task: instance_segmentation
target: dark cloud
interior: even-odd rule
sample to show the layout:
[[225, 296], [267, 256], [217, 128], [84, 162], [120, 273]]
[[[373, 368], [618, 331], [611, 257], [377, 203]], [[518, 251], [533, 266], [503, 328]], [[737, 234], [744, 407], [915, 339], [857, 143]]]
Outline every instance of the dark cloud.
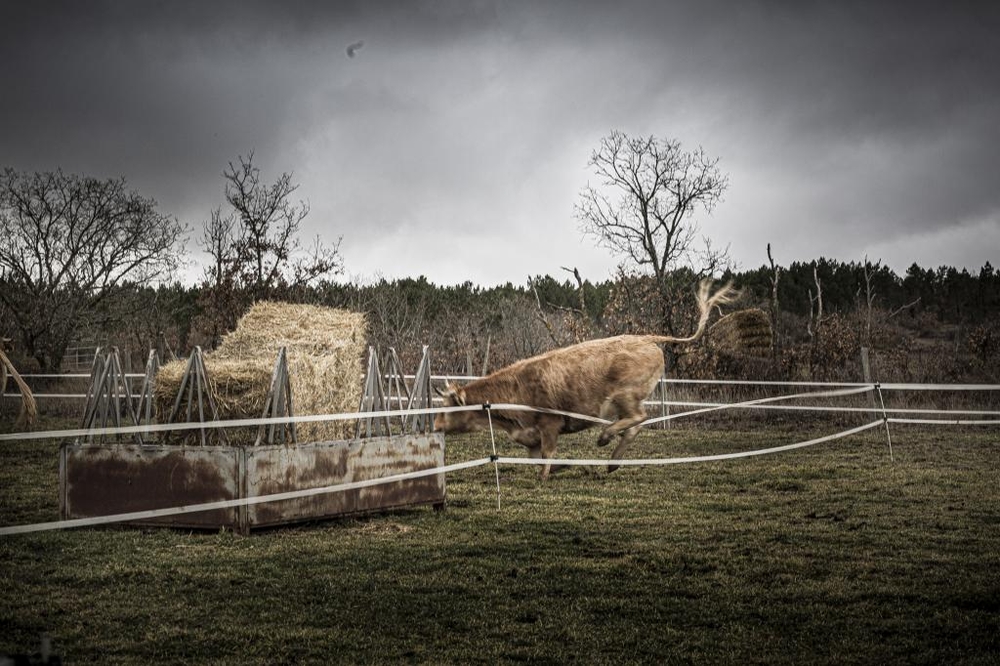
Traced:
[[[762, 262], [765, 242], [786, 243], [788, 261], [823, 255], [858, 260], [865, 251], [932, 256], [934, 247], [973, 266], [990, 258], [972, 239], [1000, 228], [1000, 197], [994, 175], [1000, 167], [1000, 85], [999, 10], [989, 3], [873, 2], [643, 2], [605, 3], [455, 2], [344, 3], [310, 2], [6, 2], [0, 22], [0, 85], [5, 92], [0, 111], [0, 162], [24, 170], [62, 169], [99, 175], [119, 175], [194, 226], [221, 200], [221, 171], [229, 160], [254, 149], [267, 177], [293, 170], [313, 208], [308, 232], [344, 236], [347, 263], [360, 273], [426, 273], [439, 280], [514, 280], [576, 262], [594, 273], [606, 272], [615, 259], [582, 243], [570, 213], [577, 194], [589, 176], [584, 166], [590, 151], [610, 129], [675, 138], [719, 156], [733, 183], [724, 203], [701, 226], [746, 266]], [[346, 49], [363, 41], [352, 59]]]

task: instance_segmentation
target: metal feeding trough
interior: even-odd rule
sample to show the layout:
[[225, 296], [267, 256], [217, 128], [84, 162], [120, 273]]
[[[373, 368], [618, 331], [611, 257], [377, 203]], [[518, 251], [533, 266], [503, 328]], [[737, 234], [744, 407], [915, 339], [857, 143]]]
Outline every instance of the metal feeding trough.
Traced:
[[[375, 435], [350, 441], [245, 445], [172, 445], [161, 443], [97, 443], [90, 441], [67, 442], [60, 449], [60, 511], [63, 519], [85, 518], [256, 497], [364, 481], [444, 466], [444, 436], [429, 431], [429, 418], [413, 415], [394, 424], [383, 417], [360, 418], [357, 428]], [[431, 475], [343, 491], [324, 492], [303, 497], [145, 519], [130, 524], [212, 529], [229, 528], [241, 532], [312, 520], [428, 504], [442, 509], [446, 500], [445, 474]], [[406, 398], [411, 409], [430, 406], [430, 372], [427, 349], [413, 385]], [[385, 410], [386, 392], [372, 378], [381, 377], [376, 356], [371, 350], [368, 369], [369, 380], [361, 411]], [[280, 377], [283, 370], [279, 361], [274, 374]], [[201, 373], [204, 365], [192, 363]]]
[[[60, 506], [63, 519], [81, 518], [255, 497], [361, 481], [444, 466], [444, 439], [440, 433], [421, 435], [399, 435], [355, 441], [255, 446], [207, 446], [63, 444], [60, 455]], [[227, 527], [245, 534], [252, 529], [423, 504], [443, 508], [446, 498], [445, 474], [438, 474], [351, 490], [319, 494], [307, 497], [149, 519], [135, 524], [214, 529]]]

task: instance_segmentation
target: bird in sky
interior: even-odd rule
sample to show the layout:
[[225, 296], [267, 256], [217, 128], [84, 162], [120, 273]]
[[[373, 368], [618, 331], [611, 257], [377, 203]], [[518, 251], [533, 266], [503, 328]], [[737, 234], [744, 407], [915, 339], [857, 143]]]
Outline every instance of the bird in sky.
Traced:
[[358, 50], [364, 45], [364, 41], [358, 41], [349, 45], [346, 50], [348, 57], [353, 58]]

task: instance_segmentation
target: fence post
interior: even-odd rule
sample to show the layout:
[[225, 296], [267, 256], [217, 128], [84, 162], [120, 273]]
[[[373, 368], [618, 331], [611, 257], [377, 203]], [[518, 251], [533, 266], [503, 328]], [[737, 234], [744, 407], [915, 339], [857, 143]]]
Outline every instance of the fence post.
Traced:
[[877, 391], [881, 405], [881, 414], [885, 427], [890, 457], [890, 461], [894, 461], [892, 446], [891, 436], [885, 404], [880, 385], [873, 381], [870, 363], [869, 352], [869, 348], [865, 347], [861, 347], [861, 357], [862, 369], [865, 383], [874, 385], [876, 390], [868, 392], [870, 407], [873, 414], [879, 414], [879, 409], [875, 397]]
[[[861, 361], [864, 383], [869, 384], [874, 384], [871, 371], [869, 353], [869, 348], [865, 347], [861, 347]], [[868, 392], [870, 407], [873, 414], [877, 412], [877, 408], [874, 392]]]
[[[386, 403], [377, 352], [374, 346], [369, 346], [368, 353], [368, 361], [363, 394], [361, 400], [358, 412], [379, 412], [386, 409]], [[356, 421], [355, 439], [361, 439], [363, 430], [366, 437], [391, 435], [391, 425], [388, 417], [367, 417]]]
[[[422, 357], [414, 378], [413, 387], [407, 409], [428, 409], [433, 406], [432, 399], [433, 393], [431, 384], [430, 354], [428, 345], [423, 345]], [[410, 418], [408, 427], [410, 432], [417, 433], [425, 433], [432, 429], [433, 415], [415, 415]]]
[[669, 413], [669, 409], [666, 404], [667, 378], [666, 372], [664, 372], [660, 379], [658, 386], [659, 390], [660, 412], [660, 417], [665, 419], [660, 421], [657, 427], [660, 429], [667, 429], [670, 425], [670, 421], [665, 418]]
[[[671, 413], [669, 407], [666, 403], [667, 379], [673, 368], [672, 356], [669, 354], [664, 354], [664, 370], [659, 385], [660, 390], [661, 416], [667, 416]], [[670, 429], [672, 426], [672, 420], [665, 420], [660, 423], [661, 429]]]

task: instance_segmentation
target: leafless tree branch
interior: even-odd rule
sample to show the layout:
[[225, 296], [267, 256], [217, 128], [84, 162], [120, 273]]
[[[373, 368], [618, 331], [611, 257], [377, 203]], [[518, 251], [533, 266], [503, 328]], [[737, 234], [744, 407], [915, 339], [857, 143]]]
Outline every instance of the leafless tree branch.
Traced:
[[[625, 258], [625, 263], [651, 272], [655, 279], [663, 310], [660, 326], [671, 332], [674, 326], [673, 303], [702, 276], [713, 273], [728, 262], [728, 249], [718, 250], [706, 238], [702, 248], [697, 247], [698, 226], [692, 216], [700, 208], [709, 213], [719, 203], [728, 185], [728, 177], [719, 170], [718, 159], [709, 159], [701, 148], [685, 153], [678, 141], [644, 137], [631, 137], [622, 132], [615, 131], [603, 138], [587, 164], [601, 181], [597, 186], [588, 184], [582, 191], [574, 212], [584, 235], [592, 237], [598, 244]], [[692, 279], [685, 280], [682, 291], [671, 277], [680, 270], [689, 271]]]

